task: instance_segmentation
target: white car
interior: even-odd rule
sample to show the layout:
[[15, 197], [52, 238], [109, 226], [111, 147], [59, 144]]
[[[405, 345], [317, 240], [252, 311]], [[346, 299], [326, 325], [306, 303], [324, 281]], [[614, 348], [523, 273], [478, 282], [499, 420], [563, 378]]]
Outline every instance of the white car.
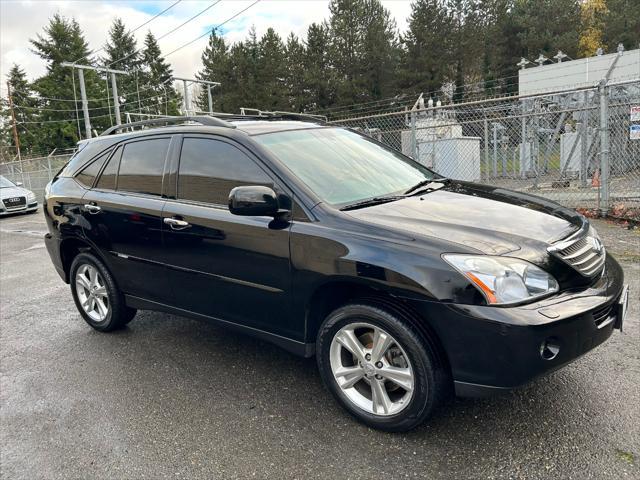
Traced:
[[0, 175], [0, 216], [16, 213], [32, 213], [36, 211], [38, 207], [38, 203], [35, 194], [31, 191], [22, 187], [22, 183], [15, 183]]

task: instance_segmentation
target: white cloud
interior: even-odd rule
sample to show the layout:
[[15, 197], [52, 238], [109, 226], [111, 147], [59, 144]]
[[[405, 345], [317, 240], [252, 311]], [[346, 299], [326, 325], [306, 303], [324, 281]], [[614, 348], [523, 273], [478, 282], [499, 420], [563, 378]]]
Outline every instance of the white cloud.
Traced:
[[[40, 76], [46, 71], [44, 62], [30, 50], [29, 39], [42, 32], [50, 17], [56, 13], [77, 19], [91, 48], [95, 51], [104, 46], [108, 30], [114, 18], [120, 17], [131, 30], [149, 19], [158, 12], [172, 4], [176, 0], [166, 0], [150, 2], [129, 2], [118, 0], [59, 0], [55, 1], [33, 0], [0, 0], [0, 69], [2, 93], [6, 93], [5, 76], [11, 66], [16, 63], [23, 67], [31, 80]], [[284, 39], [291, 32], [303, 38], [309, 25], [314, 22], [320, 22], [329, 16], [328, 0], [263, 0], [224, 26], [225, 39], [231, 43], [244, 39], [250, 26], [255, 25], [258, 36], [264, 33], [268, 27], [273, 27]], [[203, 14], [160, 41], [160, 45], [164, 54], [194, 39], [212, 26], [217, 25], [250, 5], [253, 0], [223, 0]], [[158, 37], [179, 25], [214, 2], [185, 0], [135, 33], [141, 47], [144, 36], [149, 29]], [[172, 65], [176, 76], [192, 77], [201, 67], [200, 57], [207, 40], [206, 36], [167, 58]], [[391, 12], [401, 30], [406, 29], [406, 19], [410, 12], [410, 1], [382, 1]]]

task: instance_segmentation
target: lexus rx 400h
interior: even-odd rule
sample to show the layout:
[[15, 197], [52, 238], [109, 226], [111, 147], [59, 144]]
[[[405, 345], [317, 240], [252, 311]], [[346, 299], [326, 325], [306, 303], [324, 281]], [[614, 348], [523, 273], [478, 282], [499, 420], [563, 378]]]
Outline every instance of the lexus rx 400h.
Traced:
[[91, 327], [106, 333], [129, 323], [141, 308], [204, 319], [264, 339], [302, 356], [315, 356], [324, 383], [339, 403], [362, 422], [382, 430], [403, 431], [420, 424], [447, 395], [480, 396], [515, 388], [569, 363], [601, 343], [622, 326], [628, 294], [621, 269], [585, 217], [556, 203], [524, 193], [444, 178], [411, 159], [355, 131], [283, 114], [266, 117], [196, 117], [180, 124], [137, 130], [131, 124], [123, 134], [116, 127], [86, 143], [46, 188], [45, 212], [49, 231], [45, 239], [53, 264], [70, 289], [80, 314]]

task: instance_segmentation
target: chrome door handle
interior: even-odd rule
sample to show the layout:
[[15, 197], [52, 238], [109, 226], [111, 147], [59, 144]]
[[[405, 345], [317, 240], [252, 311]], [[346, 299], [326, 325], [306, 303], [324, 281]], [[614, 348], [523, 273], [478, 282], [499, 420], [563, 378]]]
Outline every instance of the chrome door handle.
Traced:
[[90, 214], [96, 214], [100, 212], [101, 211], [101, 207], [96, 205], [90, 204], [85, 204], [84, 207]]
[[163, 221], [173, 229], [175, 230], [179, 230], [187, 228], [191, 226], [189, 223], [183, 220], [178, 219], [169, 217], [165, 217]]

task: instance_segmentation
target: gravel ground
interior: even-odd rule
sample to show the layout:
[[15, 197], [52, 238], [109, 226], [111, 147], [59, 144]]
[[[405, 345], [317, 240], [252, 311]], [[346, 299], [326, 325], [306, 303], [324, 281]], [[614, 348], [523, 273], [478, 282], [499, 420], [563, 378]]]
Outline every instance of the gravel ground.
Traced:
[[456, 400], [425, 425], [407, 434], [386, 434], [363, 427], [341, 410], [323, 388], [313, 359], [300, 359], [268, 344], [222, 330], [206, 323], [153, 312], [141, 312], [125, 330], [105, 336], [90, 329], [76, 312], [68, 287], [60, 280], [50, 262], [42, 240], [45, 227], [41, 214], [0, 219], [0, 373], [1, 429], [0, 476], [7, 479], [64, 478], [384, 478], [640, 478], [640, 235], [609, 223], [595, 221], [606, 245], [622, 263], [633, 292], [624, 333], [615, 332], [609, 341], [571, 365], [520, 390], [498, 398], [483, 400]]

